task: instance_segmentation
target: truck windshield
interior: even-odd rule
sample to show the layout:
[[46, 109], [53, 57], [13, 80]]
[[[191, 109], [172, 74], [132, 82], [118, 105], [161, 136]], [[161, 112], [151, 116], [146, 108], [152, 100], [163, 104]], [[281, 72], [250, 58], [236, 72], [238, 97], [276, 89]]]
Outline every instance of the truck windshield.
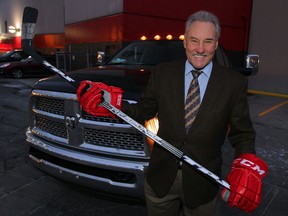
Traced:
[[130, 44], [122, 49], [107, 62], [108, 65], [114, 64], [133, 65], [155, 65], [164, 62], [180, 59], [185, 57], [185, 50], [183, 46], [183, 41], [178, 41], [139, 41], [130, 43]]

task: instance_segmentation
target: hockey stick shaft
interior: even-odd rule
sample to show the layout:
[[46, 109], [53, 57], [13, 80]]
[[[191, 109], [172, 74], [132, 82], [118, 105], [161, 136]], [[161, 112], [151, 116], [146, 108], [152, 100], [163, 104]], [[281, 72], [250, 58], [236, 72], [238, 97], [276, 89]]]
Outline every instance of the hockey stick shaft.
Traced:
[[[224, 180], [198, 163], [193, 160], [178, 149], [161, 138], [150, 131], [140, 124], [118, 109], [104, 100], [101, 105], [117, 116], [122, 119], [140, 132], [146, 136], [150, 138], [156, 143], [162, 147], [181, 160], [187, 163], [200, 172], [213, 180], [220, 185], [227, 189], [230, 189], [230, 185]], [[71, 84], [76, 88], [79, 86], [79, 82], [75, 81], [75, 80], [68, 76], [57, 68], [46, 61], [35, 51], [33, 43], [34, 34], [38, 13], [37, 9], [29, 7], [26, 7], [24, 10], [22, 24], [22, 46], [23, 50], [33, 57], [37, 61], [42, 64], [53, 72], [57, 74]]]

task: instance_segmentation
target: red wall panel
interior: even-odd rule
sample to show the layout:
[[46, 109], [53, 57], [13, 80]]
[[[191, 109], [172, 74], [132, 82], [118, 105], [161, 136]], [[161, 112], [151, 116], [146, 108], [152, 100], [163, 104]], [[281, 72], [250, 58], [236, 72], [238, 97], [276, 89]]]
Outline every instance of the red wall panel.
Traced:
[[83, 22], [72, 24], [65, 26], [65, 32], [66, 44], [76, 44], [87, 43], [100, 42], [104, 42], [123, 41], [123, 14], [116, 14], [118, 15], [109, 16]]
[[[65, 38], [64, 34], [45, 34], [41, 35], [35, 35], [34, 40], [33, 40], [35, 48], [42, 48], [61, 49], [65, 47]], [[0, 46], [0, 52], [4, 52], [9, 51], [15, 49], [22, 49], [21, 36], [17, 36], [17, 37], [10, 38], [10, 39], [3, 42], [4, 41], [1, 41]]]
[[[123, 10], [125, 14], [129, 14], [132, 16], [150, 16], [150, 23], [143, 23], [139, 20], [138, 24], [134, 22], [134, 28], [142, 28], [138, 26], [144, 26], [148, 29], [162, 28], [161, 24], [165, 26], [171, 22], [171, 30], [179, 32], [179, 28], [183, 28], [184, 32], [184, 24], [189, 15], [199, 10], [206, 10], [211, 12], [218, 16], [221, 24], [222, 30], [220, 41], [226, 49], [243, 51], [248, 49], [250, 22], [252, 10], [252, 0], [201, 0], [203, 1], [195, 0], [170, 1], [164, 0], [124, 0]], [[132, 25], [127, 29], [131, 32]], [[161, 20], [166, 19], [166, 22]], [[179, 27], [176, 23], [180, 25]], [[149, 22], [147, 18], [147, 22]]]
[[159, 35], [163, 38], [164, 38], [169, 34], [177, 38], [181, 35], [184, 34], [184, 25], [185, 21], [183, 20], [159, 17], [154, 17], [135, 14], [124, 14], [123, 19], [124, 19], [123, 30], [124, 39], [128, 41], [131, 40], [139, 40], [141, 36], [145, 35], [148, 39], [153, 39], [155, 35]]
[[2, 40], [0, 42], [0, 51], [1, 53], [9, 51], [15, 49], [21, 49], [21, 37], [19, 36], [14, 36], [16, 37], [12, 37], [8, 39]]
[[34, 46], [37, 48], [47, 48], [60, 49], [65, 47], [65, 35], [63, 34], [45, 34], [41, 35], [35, 35], [34, 40]]

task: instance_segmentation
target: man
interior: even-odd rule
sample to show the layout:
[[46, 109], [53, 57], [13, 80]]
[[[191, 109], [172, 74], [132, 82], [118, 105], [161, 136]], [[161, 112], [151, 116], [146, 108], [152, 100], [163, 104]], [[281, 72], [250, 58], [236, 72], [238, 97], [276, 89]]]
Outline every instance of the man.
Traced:
[[[95, 115], [107, 115], [108, 111], [97, 105], [102, 101], [103, 90], [105, 90], [104, 99], [109, 98], [110, 102], [139, 122], [143, 122], [157, 116], [159, 121], [159, 136], [217, 175], [221, 175], [221, 148], [227, 136], [234, 149], [235, 160], [227, 179], [231, 187], [231, 191], [222, 190], [223, 198], [228, 201], [228, 205], [238, 207], [243, 210], [249, 212], [253, 210], [259, 205], [261, 196], [262, 179], [268, 171], [267, 165], [259, 158], [255, 156], [255, 134], [250, 118], [246, 95], [247, 89], [247, 78], [231, 70], [220, 67], [212, 61], [215, 51], [218, 46], [218, 41], [220, 34], [220, 25], [217, 17], [207, 11], [200, 11], [191, 15], [186, 23], [184, 46], [186, 50], [187, 60], [166, 63], [156, 66], [153, 70], [141, 101], [137, 104], [130, 105], [124, 102], [121, 108], [122, 89], [108, 86], [102, 83], [95, 83], [83, 80], [77, 92], [77, 96], [84, 110]], [[145, 191], [148, 215], [177, 215], [181, 206], [185, 215], [206, 216], [214, 214], [218, 185], [199, 173], [186, 163], [182, 163], [170, 153], [158, 145], [154, 145], [145, 184]], [[193, 89], [189, 90], [191, 82]]]

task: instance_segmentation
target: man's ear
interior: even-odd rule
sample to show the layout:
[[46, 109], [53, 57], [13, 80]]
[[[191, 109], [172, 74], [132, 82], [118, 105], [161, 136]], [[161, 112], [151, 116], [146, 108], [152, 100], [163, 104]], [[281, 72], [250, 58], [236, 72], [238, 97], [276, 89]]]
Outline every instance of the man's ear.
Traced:
[[184, 37], [183, 44], [183, 45], [186, 50], [186, 39]]
[[216, 51], [218, 47], [218, 40], [217, 40], [215, 48]]

